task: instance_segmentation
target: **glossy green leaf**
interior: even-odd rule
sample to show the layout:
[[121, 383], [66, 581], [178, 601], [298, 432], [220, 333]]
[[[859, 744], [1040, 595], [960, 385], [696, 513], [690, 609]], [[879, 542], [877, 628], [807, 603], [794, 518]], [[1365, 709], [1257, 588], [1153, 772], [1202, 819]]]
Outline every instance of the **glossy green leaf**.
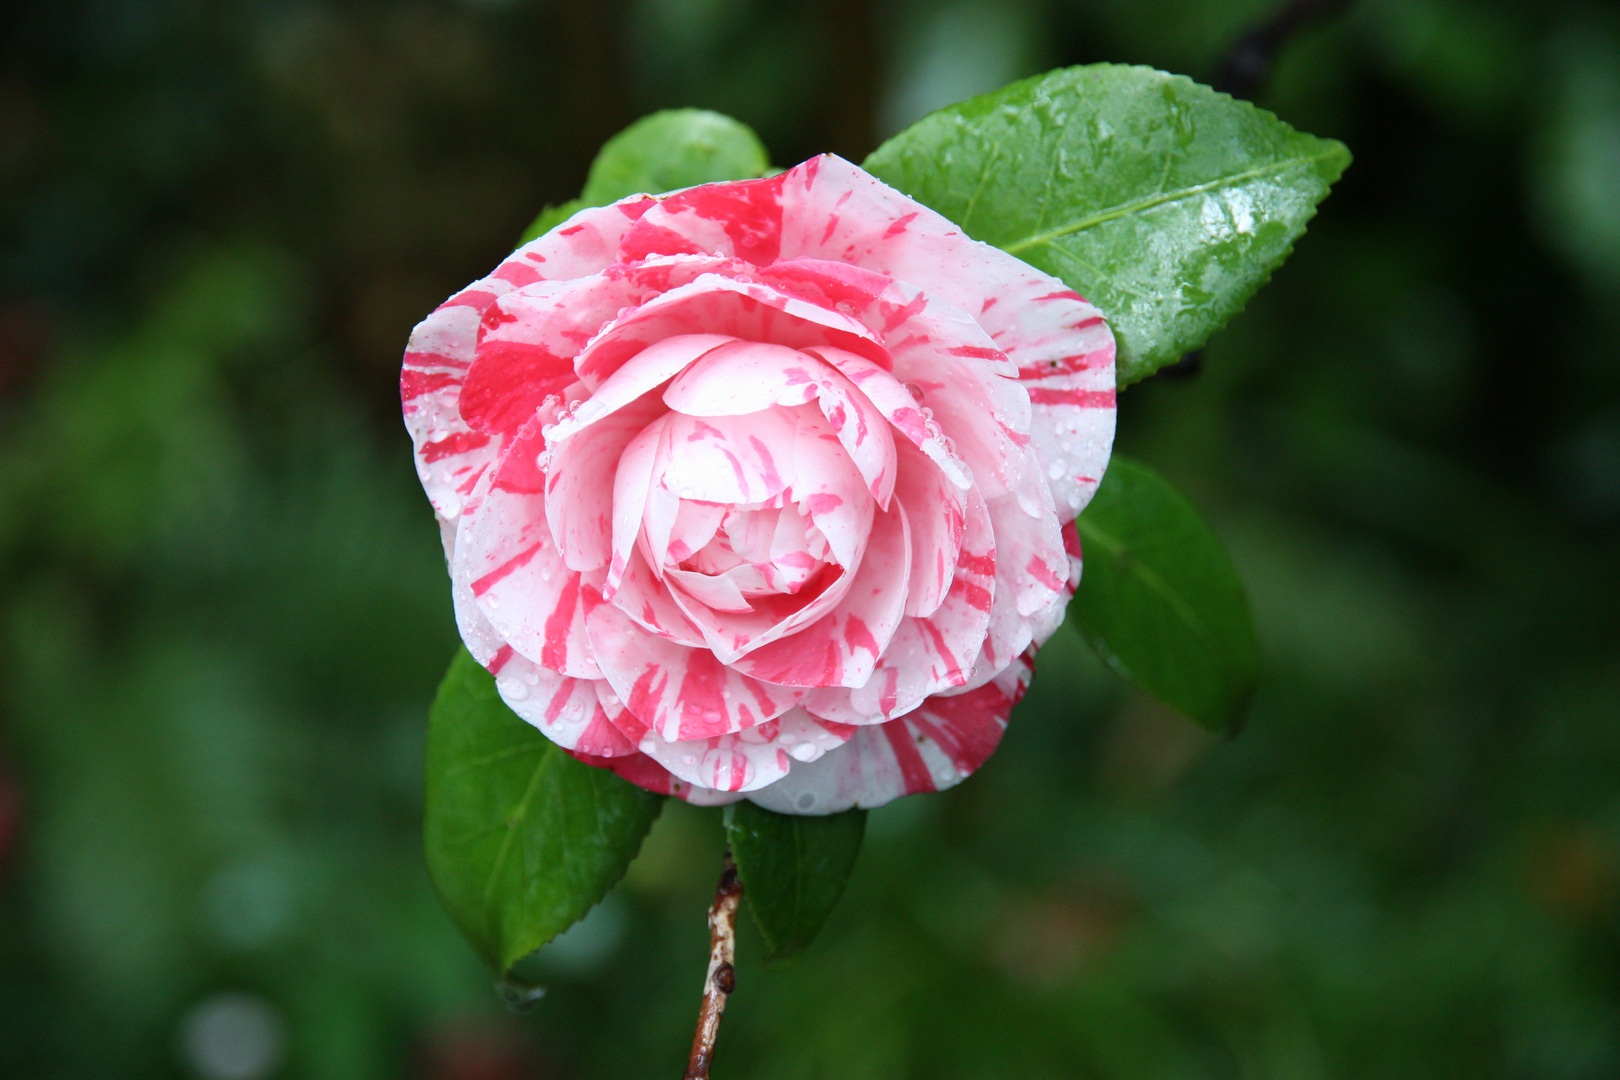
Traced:
[[519, 246], [544, 234], [564, 222], [575, 213], [589, 205], [583, 199], [573, 199], [559, 205], [546, 207], [527, 228], [519, 239]]
[[1247, 710], [1258, 680], [1259, 649], [1243, 584], [1222, 543], [1189, 502], [1156, 472], [1137, 462], [1115, 455], [1095, 497], [1077, 521], [1084, 557], [1082, 580], [1070, 609], [1084, 637], [1110, 666], [1151, 694], [1203, 725], [1219, 730], [1236, 727]]
[[623, 874], [659, 811], [663, 799], [621, 780], [610, 772], [578, 762], [517, 716], [497, 696], [493, 678], [462, 648], [452, 662], [431, 710], [426, 753], [425, 847], [431, 878], [452, 919], [499, 974], [579, 920]]
[[747, 903], [768, 947], [767, 963], [786, 962], [799, 954], [816, 936], [841, 897], [862, 843], [867, 812], [861, 808], [824, 816], [782, 815], [745, 801], [728, 806], [723, 820]]
[[1054, 71], [933, 113], [880, 146], [865, 162], [865, 169], [950, 218], [973, 237], [991, 243], [1063, 279], [1105, 313], [1117, 335], [1120, 386], [1141, 379], [1200, 345], [1238, 311], [1287, 254], [1351, 156], [1342, 144], [1296, 131], [1269, 113], [1180, 77], [1146, 68], [1097, 64]]
[[759, 177], [769, 166], [767, 150], [749, 127], [720, 113], [695, 108], [659, 111], [637, 121], [606, 142], [593, 163], [581, 197], [586, 205], [605, 205], [631, 194], [664, 192], [710, 182]]

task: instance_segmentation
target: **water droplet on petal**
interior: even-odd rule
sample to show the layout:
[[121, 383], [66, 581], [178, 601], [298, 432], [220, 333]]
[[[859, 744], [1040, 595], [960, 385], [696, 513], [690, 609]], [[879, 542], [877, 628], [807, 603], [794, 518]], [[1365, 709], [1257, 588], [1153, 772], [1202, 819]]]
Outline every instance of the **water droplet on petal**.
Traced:
[[510, 701], [518, 701], [526, 699], [529, 695], [530, 689], [523, 681], [508, 674], [497, 678], [497, 688], [502, 697]]

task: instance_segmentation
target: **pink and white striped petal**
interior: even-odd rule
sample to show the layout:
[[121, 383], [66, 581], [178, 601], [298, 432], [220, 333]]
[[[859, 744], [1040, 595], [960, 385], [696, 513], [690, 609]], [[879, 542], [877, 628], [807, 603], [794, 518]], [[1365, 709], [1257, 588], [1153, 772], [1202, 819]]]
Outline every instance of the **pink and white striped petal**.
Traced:
[[912, 616], [927, 616], [937, 609], [944, 599], [955, 574], [964, 536], [968, 494], [947, 480], [937, 466], [909, 444], [902, 443], [898, 456], [896, 502], [906, 511], [911, 524], [909, 589], [904, 612]]
[[460, 416], [459, 399], [467, 367], [472, 363], [481, 308], [449, 302], [440, 307], [414, 329], [408, 343], [401, 375], [401, 392], [405, 423], [412, 440], [417, 473], [439, 518], [453, 521], [462, 511], [464, 502], [500, 449], [500, 439], [472, 429]]
[[526, 483], [503, 484], [505, 473], [531, 470], [529, 459], [541, 440], [531, 424], [520, 433], [485, 485], [476, 508], [463, 515], [450, 572], [454, 581], [464, 583], [478, 609], [502, 640], [530, 659], [560, 673], [581, 678], [599, 678], [601, 673], [592, 659], [584, 634], [584, 612], [593, 590], [581, 587], [579, 574], [568, 569], [559, 554], [545, 519], [545, 497]]
[[931, 695], [969, 684], [990, 624], [998, 558], [990, 518], [976, 491], [969, 490], [963, 538], [950, 588], [940, 605], [926, 617], [904, 617], [875, 665], [871, 678], [858, 688], [816, 690], [805, 700], [804, 707], [813, 714], [836, 722], [856, 724], [879, 723], [910, 711]]
[[[847, 596], [857, 573], [834, 566], [818, 568], [806, 585], [791, 593], [761, 593], [749, 598], [749, 611], [722, 611], [707, 607], [678, 587], [669, 590], [669, 595], [687, 617], [702, 632], [705, 646], [724, 664], [735, 667], [748, 654], [773, 642], [792, 636], [832, 611]], [[865, 551], [867, 537], [861, 539], [861, 554]]]
[[880, 506], [886, 507], [894, 479], [892, 435], [876, 409], [850, 382], [817, 357], [801, 351], [764, 343], [740, 342], [711, 351], [681, 374], [665, 393], [665, 402], [672, 408], [693, 416], [732, 415], [756, 411], [772, 405], [793, 405], [817, 401], [823, 415], [857, 467]]
[[549, 436], [554, 442], [564, 443], [581, 431], [644, 397], [677, 375], [705, 353], [736, 340], [723, 335], [706, 333], [676, 334], [651, 344], [628, 358], [600, 383], [587, 399], [561, 417]]
[[1029, 668], [1021, 659], [997, 676], [995, 680], [968, 693], [949, 697], [931, 697], [913, 712], [888, 723], [860, 728], [847, 743], [807, 765], [795, 766], [785, 778], [748, 796], [751, 802], [779, 813], [820, 815], [840, 812], [855, 807], [876, 808], [904, 795], [948, 789], [979, 768], [997, 747], [1012, 709], [1028, 682]]
[[514, 284], [523, 285], [529, 283], [521, 279], [526, 272], [551, 280], [573, 280], [595, 274], [620, 261], [619, 246], [623, 238], [655, 203], [653, 199], [638, 194], [608, 206], [582, 209], [555, 228], [515, 250], [491, 277], [515, 279]]
[[[842, 725], [827, 725], [795, 707], [775, 719], [737, 733], [698, 740], [670, 742], [649, 733], [641, 742], [642, 751], [669, 771], [673, 776], [697, 789], [723, 793], [755, 791], [781, 780], [790, 770], [816, 760], [846, 743], [856, 730]], [[707, 798], [700, 793], [696, 799], [685, 796], [691, 802]]]
[[987, 500], [986, 505], [995, 529], [997, 556], [997, 591], [1012, 591], [1018, 613], [1026, 616], [1049, 606], [1069, 593], [1068, 577], [1070, 568], [1060, 523], [1053, 512], [1037, 515], [1026, 513], [1010, 495]]
[[823, 362], [801, 351], [770, 343], [735, 339], [706, 353], [678, 376], [663, 393], [666, 406], [688, 415], [702, 417], [741, 415], [779, 405], [801, 405], [815, 400], [818, 381], [832, 373]]
[[[589, 613], [587, 627], [594, 656], [610, 686], [638, 723], [667, 741], [675, 742], [735, 733], [781, 715], [802, 698], [805, 691], [763, 683], [724, 665], [707, 649], [682, 647], [644, 630], [613, 604], [603, 604]], [[631, 735], [627, 720], [620, 719], [621, 728]]]
[[603, 587], [604, 598], [612, 599], [620, 586], [632, 553], [641, 535], [649, 494], [654, 482], [653, 471], [662, 448], [667, 441], [669, 413], [650, 423], [632, 438], [620, 456], [615, 470], [612, 489], [611, 550], [609, 569]]
[[671, 527], [668, 545], [663, 551], [653, 551], [658, 560], [678, 565], [709, 544], [727, 517], [730, 508], [723, 504], [691, 500], [680, 500], [678, 511]]
[[625, 260], [643, 258], [649, 254], [704, 253], [713, 252], [736, 257], [761, 267], [777, 260], [782, 223], [781, 176], [757, 180], [697, 186], [662, 197], [622, 239], [619, 254]]
[[663, 422], [666, 433], [654, 465], [655, 484], [683, 499], [736, 505], [767, 501], [787, 489], [792, 479], [798, 420], [794, 410], [775, 407], [742, 416], [696, 417], [671, 412]]
[[718, 334], [750, 341], [768, 341], [797, 350], [814, 345], [828, 345], [880, 356], [884, 354], [873, 332], [854, 318], [834, 308], [820, 306], [766, 286], [717, 273], [704, 273], [691, 282], [649, 299], [603, 326], [599, 333], [576, 358], [576, 370], [586, 385], [597, 386], [629, 359], [655, 343], [674, 336], [696, 333]]
[[861, 474], [849, 457], [838, 436], [821, 413], [800, 408], [792, 447], [792, 483], [789, 498], [803, 510], [808, 512], [816, 528], [826, 540], [834, 560], [842, 566], [853, 568], [862, 539], [871, 530], [875, 505]]
[[548, 442], [544, 457], [546, 480], [545, 514], [555, 543], [569, 569], [577, 571], [592, 570], [608, 565], [612, 557], [615, 478], [621, 458], [632, 440], [666, 411], [656, 397], [649, 394], [618, 409], [560, 441], [553, 436]]
[[650, 569], [641, 550], [637, 547], [631, 550], [618, 588], [608, 601], [648, 632], [685, 647], [703, 647], [705, 637], [676, 603], [669, 588]]
[[741, 591], [735, 580], [724, 574], [712, 575], [666, 567], [664, 574], [665, 579], [679, 586], [685, 595], [715, 613], [734, 613], [751, 612], [753, 608]]
[[565, 749], [571, 749], [594, 732], [599, 737], [608, 726], [597, 703], [593, 680], [567, 677], [532, 661], [513, 650], [492, 665], [497, 692], [518, 717], [537, 728], [551, 740]]
[[973, 483], [972, 475], [936, 425], [921, 410], [913, 393], [886, 369], [867, 357], [834, 347], [812, 347], [805, 350], [828, 362], [850, 381], [862, 393], [893, 428], [929, 457], [956, 486], [965, 489]]
[[735, 661], [734, 667], [766, 682], [801, 687], [864, 687], [902, 620], [908, 588], [909, 569], [907, 520], [904, 511], [898, 508], [874, 521], [861, 565], [844, 597], [828, 613], [794, 633], [757, 648]]
[[[406, 424], [415, 447], [419, 476], [440, 517], [453, 521], [485, 466], [495, 459], [501, 441], [499, 435], [470, 426], [461, 412], [462, 388], [476, 357], [481, 321], [489, 308], [504, 294], [539, 281], [570, 282], [594, 275], [615, 262], [619, 241], [653, 200], [645, 199], [581, 211], [559, 228], [514, 251], [491, 275], [458, 292], [415, 328], [408, 343], [401, 375], [401, 394]], [[512, 430], [527, 417], [519, 417]]]
[[1111, 454], [1116, 418], [1112, 344], [1110, 340], [1108, 363], [1091, 370], [1024, 381], [1032, 405], [1032, 446], [1043, 465], [1059, 516], [1070, 522], [1094, 495]]

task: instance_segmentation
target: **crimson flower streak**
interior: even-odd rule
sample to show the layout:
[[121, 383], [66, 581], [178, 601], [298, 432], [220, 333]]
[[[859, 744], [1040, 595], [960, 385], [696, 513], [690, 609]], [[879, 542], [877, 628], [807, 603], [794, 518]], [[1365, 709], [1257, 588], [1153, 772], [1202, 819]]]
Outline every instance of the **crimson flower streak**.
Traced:
[[747, 798], [776, 812], [824, 814], [954, 785], [992, 754], [1029, 676], [1034, 651], [1060, 623], [1081, 569], [1074, 521], [1106, 467], [1114, 429], [1114, 342], [1100, 313], [1059, 281], [986, 244], [840, 158], [822, 155], [773, 178], [715, 184], [583, 210], [441, 306], [412, 332], [400, 384], [419, 474], [441, 524], [460, 633], [511, 709], [576, 757], [648, 788], [707, 805]]

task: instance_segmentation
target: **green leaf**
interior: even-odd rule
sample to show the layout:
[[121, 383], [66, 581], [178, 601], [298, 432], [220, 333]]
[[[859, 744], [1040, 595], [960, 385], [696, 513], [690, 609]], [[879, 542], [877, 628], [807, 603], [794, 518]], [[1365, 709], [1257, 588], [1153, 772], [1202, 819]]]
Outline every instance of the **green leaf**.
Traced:
[[498, 698], [492, 677], [462, 648], [452, 662], [431, 710], [426, 753], [426, 810], [424, 837], [429, 872], [443, 904], [473, 945], [500, 974], [580, 919], [620, 879], [662, 806], [662, 797], [637, 788], [607, 771], [578, 762], [517, 716]]
[[935, 112], [883, 144], [865, 161], [865, 169], [953, 220], [975, 239], [991, 243], [1060, 278], [1097, 304], [1117, 334], [1119, 386], [1135, 382], [1199, 346], [1239, 310], [1282, 260], [1351, 158], [1344, 145], [1296, 131], [1269, 113], [1180, 77], [1146, 68], [1097, 64], [1054, 71]]
[[1077, 521], [1084, 557], [1082, 580], [1071, 608], [1083, 636], [1110, 666], [1151, 694], [1203, 725], [1219, 730], [1237, 727], [1246, 711], [1258, 681], [1259, 648], [1243, 584], [1222, 543], [1189, 502], [1166, 481], [1146, 466], [1115, 454], [1097, 493]]
[[861, 808], [824, 816], [782, 815], [746, 802], [728, 805], [724, 817], [726, 831], [746, 900], [769, 950], [767, 964], [786, 962], [799, 954], [815, 937], [840, 898], [857, 856], [863, 838], [867, 812]]
[[760, 177], [769, 167], [768, 156], [762, 143], [748, 126], [722, 114], [698, 109], [661, 110], [637, 121], [605, 143], [592, 165], [581, 197], [586, 205], [605, 205], [634, 193], [655, 194], [711, 182]]
[[526, 229], [518, 242], [520, 246], [548, 232], [588, 205], [583, 199], [572, 199], [560, 205], [546, 207]]

